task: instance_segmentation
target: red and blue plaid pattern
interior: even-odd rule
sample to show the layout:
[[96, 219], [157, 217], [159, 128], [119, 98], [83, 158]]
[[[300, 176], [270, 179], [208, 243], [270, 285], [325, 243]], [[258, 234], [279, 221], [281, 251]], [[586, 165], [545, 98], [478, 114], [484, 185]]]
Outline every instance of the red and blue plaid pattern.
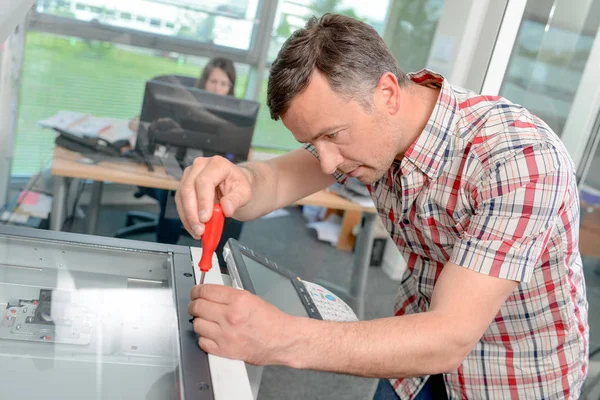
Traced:
[[[578, 250], [579, 202], [573, 164], [561, 141], [545, 123], [522, 107], [498, 96], [482, 96], [447, 83], [443, 77], [427, 70], [409, 75], [418, 84], [442, 88], [437, 103], [424, 131], [408, 150], [401, 162], [395, 162], [381, 179], [369, 188], [385, 226], [407, 261], [408, 268], [400, 285], [394, 310], [397, 316], [427, 311], [436, 281], [445, 263], [449, 261], [480, 273], [521, 282], [504, 304], [480, 340], [458, 370], [444, 375], [449, 398], [525, 399], [552, 398], [578, 398], [587, 371], [588, 343], [587, 304], [581, 258]], [[429, 377], [390, 380], [401, 399], [413, 399]], [[317, 156], [315, 147], [307, 146], [308, 150]], [[335, 174], [339, 182], [346, 178], [341, 174]]]

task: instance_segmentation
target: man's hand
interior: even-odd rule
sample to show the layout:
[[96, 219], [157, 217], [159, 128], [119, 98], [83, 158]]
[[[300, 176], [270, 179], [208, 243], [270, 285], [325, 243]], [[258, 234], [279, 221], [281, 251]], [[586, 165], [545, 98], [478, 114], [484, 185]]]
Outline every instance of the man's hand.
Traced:
[[271, 304], [248, 292], [226, 286], [205, 284], [193, 287], [191, 293], [191, 302], [189, 306], [189, 313], [195, 317], [193, 322], [194, 330], [200, 335], [199, 342], [200, 347], [208, 353], [234, 359], [238, 359], [255, 365], [282, 364], [286, 354], [293, 343], [292, 335], [294, 323], [297, 318], [284, 313]]
[[231, 217], [238, 208], [242, 207], [250, 201], [252, 193], [250, 173], [235, 165], [223, 157], [216, 156], [209, 158], [195, 158], [193, 165], [185, 169], [183, 176], [176, 193], [175, 199], [179, 216], [187, 231], [196, 239], [200, 239], [204, 232], [205, 224], [211, 217], [213, 206], [216, 200], [220, 203], [226, 217]]

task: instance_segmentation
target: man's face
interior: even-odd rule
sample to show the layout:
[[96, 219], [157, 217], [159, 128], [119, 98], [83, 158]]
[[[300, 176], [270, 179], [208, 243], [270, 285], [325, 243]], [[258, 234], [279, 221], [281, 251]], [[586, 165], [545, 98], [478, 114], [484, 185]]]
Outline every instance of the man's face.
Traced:
[[372, 111], [368, 111], [355, 100], [347, 101], [332, 90], [325, 76], [318, 72], [313, 74], [311, 81], [307, 88], [293, 99], [288, 110], [282, 117], [282, 121], [298, 141], [304, 143], [312, 143], [318, 150], [321, 167], [324, 173], [331, 174], [337, 169], [366, 184], [374, 183], [387, 171], [397, 154], [402, 133], [392, 127], [383, 96], [376, 89]]

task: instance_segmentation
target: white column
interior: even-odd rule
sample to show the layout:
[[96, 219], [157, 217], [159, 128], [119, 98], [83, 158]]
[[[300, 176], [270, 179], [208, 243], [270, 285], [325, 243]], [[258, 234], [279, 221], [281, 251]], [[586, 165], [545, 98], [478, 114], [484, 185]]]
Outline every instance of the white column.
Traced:
[[445, 0], [427, 65], [431, 69], [442, 74], [453, 84], [474, 90], [479, 91], [483, 83], [483, 78], [488, 67], [490, 57], [508, 0]]
[[600, 30], [599, 28], [580, 82], [562, 133], [561, 137], [575, 164], [579, 169], [582, 156], [588, 144], [596, 118], [600, 112], [600, 71], [598, 66], [600, 65]]
[[507, 7], [505, 11], [503, 21], [498, 34], [497, 39], [483, 86], [481, 93], [488, 95], [498, 95], [506, 72], [521, 23], [527, 0], [509, 0]]
[[15, 0], [2, 3], [0, 10], [0, 140], [0, 208], [5, 204], [8, 188], [13, 148], [13, 138], [17, 117], [19, 81], [24, 43], [24, 24], [21, 23], [24, 19], [25, 15], [36, 0]]
[[22, 21], [26, 14], [36, 1], [34, 0], [3, 0], [0, 9], [0, 43], [2, 43], [12, 32], [17, 25]]

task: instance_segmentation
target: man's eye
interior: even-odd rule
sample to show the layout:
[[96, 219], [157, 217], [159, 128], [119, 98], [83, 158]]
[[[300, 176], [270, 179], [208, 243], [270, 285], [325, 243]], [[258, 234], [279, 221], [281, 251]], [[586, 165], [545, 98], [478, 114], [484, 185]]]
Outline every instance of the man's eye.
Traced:
[[333, 139], [337, 137], [337, 132], [336, 133], [332, 133], [325, 136], [328, 137], [326, 138]]

